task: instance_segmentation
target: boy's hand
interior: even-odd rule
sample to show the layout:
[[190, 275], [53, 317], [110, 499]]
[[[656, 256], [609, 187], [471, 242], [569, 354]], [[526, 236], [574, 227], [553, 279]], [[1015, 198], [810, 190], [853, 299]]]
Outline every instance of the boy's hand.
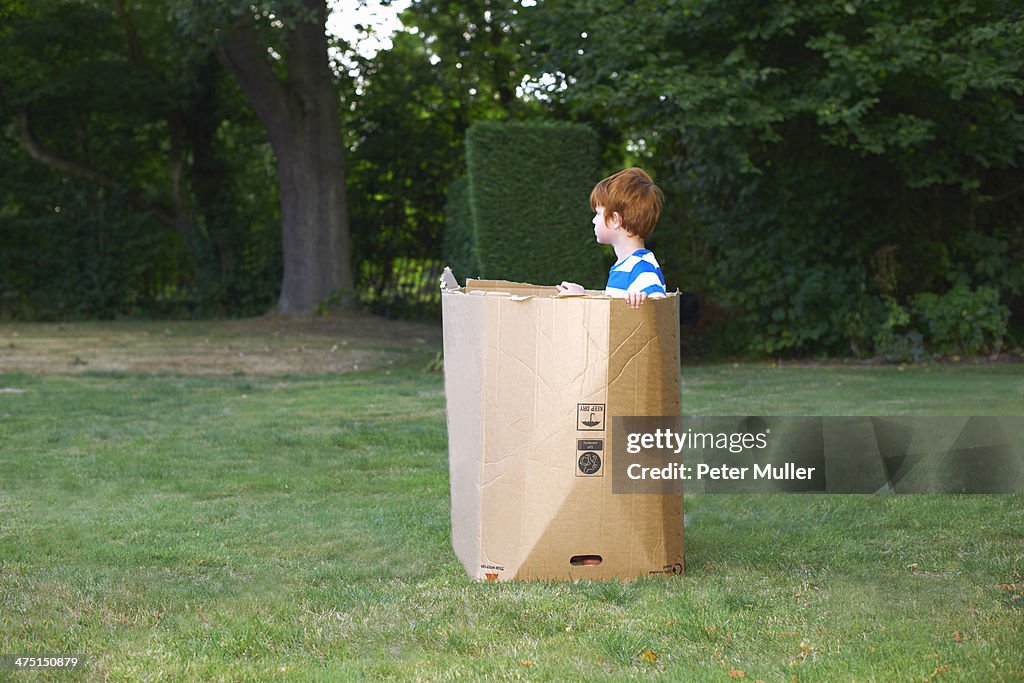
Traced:
[[627, 292], [625, 296], [626, 301], [632, 309], [637, 309], [644, 303], [647, 298], [647, 294], [644, 292]]
[[584, 294], [585, 292], [584, 288], [578, 284], [564, 281], [559, 285], [555, 285], [559, 294], [563, 293]]

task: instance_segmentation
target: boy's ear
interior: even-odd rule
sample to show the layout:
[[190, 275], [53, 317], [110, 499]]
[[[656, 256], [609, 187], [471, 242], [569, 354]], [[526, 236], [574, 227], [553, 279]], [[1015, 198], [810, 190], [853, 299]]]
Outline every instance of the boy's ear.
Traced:
[[618, 228], [622, 228], [622, 220], [620, 214], [617, 212], [613, 212], [612, 219], [613, 227]]

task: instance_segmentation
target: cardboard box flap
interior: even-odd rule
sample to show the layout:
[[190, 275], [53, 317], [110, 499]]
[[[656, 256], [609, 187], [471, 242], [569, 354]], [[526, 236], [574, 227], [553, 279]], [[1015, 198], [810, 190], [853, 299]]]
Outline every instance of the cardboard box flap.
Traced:
[[450, 267], [446, 266], [443, 271], [440, 277], [440, 287], [442, 291], [454, 291], [460, 289], [457, 279], [454, 276]]
[[554, 286], [543, 286], [500, 280], [487, 280], [467, 279], [465, 291], [470, 292], [480, 291], [511, 294], [525, 296], [531, 296], [554, 297], [558, 292]]
[[[586, 290], [582, 293], [558, 292], [556, 285], [537, 285], [504, 280], [495, 280], [467, 278], [465, 287], [460, 286], [450, 267], [446, 266], [440, 277], [440, 286], [442, 293], [453, 292], [459, 292], [471, 294], [488, 294], [500, 296], [511, 296], [515, 300], [520, 301], [527, 297], [538, 297], [563, 299], [576, 298], [588, 298], [611, 299], [603, 290]], [[653, 300], [678, 296], [678, 290], [664, 295], [656, 295], [648, 298]]]

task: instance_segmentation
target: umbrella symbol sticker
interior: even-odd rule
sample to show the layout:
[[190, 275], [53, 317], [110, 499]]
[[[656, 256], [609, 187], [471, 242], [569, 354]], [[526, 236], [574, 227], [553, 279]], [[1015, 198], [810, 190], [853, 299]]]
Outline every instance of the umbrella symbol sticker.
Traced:
[[601, 431], [605, 429], [605, 404], [582, 404], [578, 404], [577, 425], [577, 430], [582, 431]]

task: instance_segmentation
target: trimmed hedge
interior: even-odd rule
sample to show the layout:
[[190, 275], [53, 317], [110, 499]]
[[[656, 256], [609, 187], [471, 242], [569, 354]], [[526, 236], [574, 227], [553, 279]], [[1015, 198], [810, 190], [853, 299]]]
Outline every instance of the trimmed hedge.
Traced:
[[490, 279], [504, 279], [542, 284], [555, 284], [565, 280], [577, 282], [587, 288], [600, 289], [604, 287], [611, 262], [594, 239], [588, 198], [594, 185], [601, 178], [597, 135], [584, 125], [558, 122], [479, 122], [468, 128], [466, 140], [470, 208], [480, 274]]
[[480, 269], [476, 253], [476, 243], [470, 208], [468, 179], [463, 177], [455, 180], [449, 185], [445, 209], [445, 230], [442, 246], [442, 253], [445, 264], [449, 266], [461, 283], [468, 277], [480, 277]]

